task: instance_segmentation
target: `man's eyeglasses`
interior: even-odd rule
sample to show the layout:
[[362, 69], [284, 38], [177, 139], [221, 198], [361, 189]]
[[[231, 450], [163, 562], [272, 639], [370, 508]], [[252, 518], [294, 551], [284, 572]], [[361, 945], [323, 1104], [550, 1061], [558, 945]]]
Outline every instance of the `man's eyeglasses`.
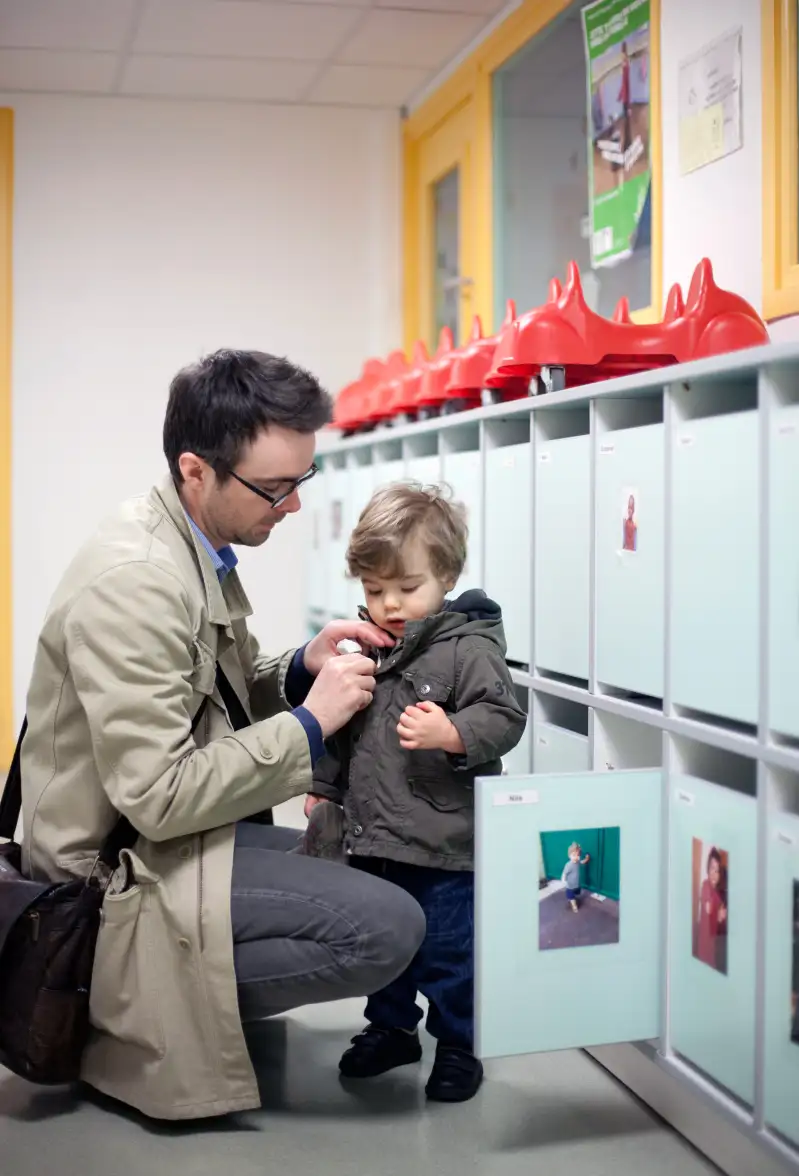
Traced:
[[280, 494], [271, 494], [238, 475], [233, 470], [229, 471], [231, 477], [252, 492], [269, 503], [274, 508], [278, 508], [302, 485], [307, 482], [318, 473], [318, 467], [314, 463], [306, 473], [295, 480], [285, 482], [288, 488]]

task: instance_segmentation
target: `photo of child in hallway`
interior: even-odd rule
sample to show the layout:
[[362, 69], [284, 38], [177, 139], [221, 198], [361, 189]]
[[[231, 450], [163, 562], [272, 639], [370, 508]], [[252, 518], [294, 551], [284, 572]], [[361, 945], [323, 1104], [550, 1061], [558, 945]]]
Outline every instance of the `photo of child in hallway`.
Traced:
[[727, 975], [728, 896], [729, 854], [712, 843], [693, 838], [692, 847], [692, 950], [694, 958], [721, 973]]
[[539, 950], [543, 951], [567, 948], [615, 944], [619, 942], [620, 904], [620, 828], [614, 827], [543, 832], [540, 839], [545, 879], [539, 893]]
[[566, 887], [566, 896], [573, 911], [578, 914], [579, 908], [578, 902], [582, 894], [581, 881], [581, 868], [590, 862], [590, 855], [582, 856], [582, 848], [576, 841], [569, 846], [569, 857], [564, 867], [561, 879]]
[[791, 1013], [791, 1040], [799, 1046], [799, 881], [794, 880], [793, 887], [792, 955]]
[[622, 510], [622, 550], [629, 552], [636, 552], [638, 548], [638, 525], [637, 508], [638, 490], [631, 488], [623, 491]]

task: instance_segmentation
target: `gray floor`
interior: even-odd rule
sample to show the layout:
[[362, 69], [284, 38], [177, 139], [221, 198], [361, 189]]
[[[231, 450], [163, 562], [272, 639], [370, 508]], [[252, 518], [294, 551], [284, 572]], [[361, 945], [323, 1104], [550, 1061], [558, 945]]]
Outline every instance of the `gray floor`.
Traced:
[[253, 1049], [262, 1089], [263, 1110], [233, 1118], [189, 1125], [154, 1124], [99, 1098], [86, 1101], [61, 1091], [38, 1090], [0, 1071], [0, 1170], [15, 1176], [39, 1176], [51, 1167], [61, 1176], [155, 1176], [259, 1176], [274, 1171], [293, 1176], [354, 1176], [360, 1171], [372, 1176], [483, 1176], [642, 1176], [698, 1176], [716, 1171], [585, 1055], [573, 1052], [489, 1063], [486, 1084], [473, 1102], [459, 1106], [426, 1105], [422, 1086], [433, 1051], [428, 1040], [427, 1062], [346, 1090], [337, 1078], [336, 1062], [350, 1035], [362, 1024], [359, 1001], [309, 1009], [261, 1026]]
[[[717, 1172], [584, 1054], [572, 1052], [489, 1063], [486, 1083], [474, 1102], [452, 1107], [426, 1104], [423, 1087], [434, 1049], [427, 1038], [425, 1064], [404, 1069], [369, 1083], [342, 1086], [336, 1064], [351, 1035], [362, 1026], [362, 1001], [308, 1008], [258, 1027], [252, 1046], [262, 1092], [262, 1110], [229, 1119], [177, 1125], [153, 1123], [103, 1099], [34, 1088], [0, 1069], [0, 1172], [19, 1176], [41, 1176], [50, 1169], [63, 1176], [253, 1176], [276, 1172], [292, 1176], [408, 1176], [661, 1176], [698, 1176]], [[301, 824], [301, 808], [282, 812], [281, 824]]]

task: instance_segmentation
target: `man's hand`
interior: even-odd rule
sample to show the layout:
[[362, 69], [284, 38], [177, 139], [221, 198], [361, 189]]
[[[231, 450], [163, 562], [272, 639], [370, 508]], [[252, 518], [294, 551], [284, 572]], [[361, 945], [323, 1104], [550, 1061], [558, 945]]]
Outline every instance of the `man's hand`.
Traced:
[[310, 818], [312, 810], [319, 804], [324, 802], [324, 798], [315, 795], [307, 794], [304, 806], [304, 814], [306, 819]]
[[401, 747], [407, 750], [442, 750], [451, 754], [462, 754], [466, 751], [460, 734], [443, 709], [433, 702], [422, 702], [417, 705], [407, 707], [401, 717], [397, 728]]
[[369, 622], [342, 620], [328, 623], [305, 647], [304, 664], [309, 673], [315, 677], [320, 673], [323, 666], [332, 658], [339, 656], [337, 646], [343, 640], [351, 640], [357, 642], [363, 650], [369, 647], [384, 648], [392, 646], [394, 642], [390, 635]]
[[375, 688], [374, 663], [362, 654], [341, 655], [337, 654], [323, 663], [303, 705], [318, 720], [324, 739], [333, 734], [346, 724], [355, 713], [369, 705]]

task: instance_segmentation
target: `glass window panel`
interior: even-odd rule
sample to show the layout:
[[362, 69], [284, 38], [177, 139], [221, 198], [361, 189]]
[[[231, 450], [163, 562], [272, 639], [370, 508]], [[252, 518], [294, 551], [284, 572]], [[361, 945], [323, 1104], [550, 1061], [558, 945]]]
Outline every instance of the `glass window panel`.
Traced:
[[[633, 310], [648, 307], [651, 302], [651, 190], [644, 204], [633, 253], [613, 267], [590, 268], [588, 151], [598, 133], [617, 130], [624, 136], [625, 114], [616, 102], [606, 111], [587, 99], [587, 71], [581, 16], [582, 0], [578, 0], [493, 75], [494, 146], [495, 322], [502, 322], [506, 299], [514, 298], [519, 314], [545, 302], [551, 277], [564, 281], [570, 259], [580, 267], [587, 304], [605, 316], [611, 316], [619, 298], [626, 294]], [[649, 54], [642, 54], [631, 62], [632, 117], [635, 113], [636, 92], [648, 94]]]
[[436, 341], [442, 327], [449, 326], [457, 340], [459, 333], [460, 274], [459, 255], [459, 216], [460, 212], [459, 173], [457, 166], [433, 185], [434, 214], [434, 306], [435, 310], [434, 335]]

